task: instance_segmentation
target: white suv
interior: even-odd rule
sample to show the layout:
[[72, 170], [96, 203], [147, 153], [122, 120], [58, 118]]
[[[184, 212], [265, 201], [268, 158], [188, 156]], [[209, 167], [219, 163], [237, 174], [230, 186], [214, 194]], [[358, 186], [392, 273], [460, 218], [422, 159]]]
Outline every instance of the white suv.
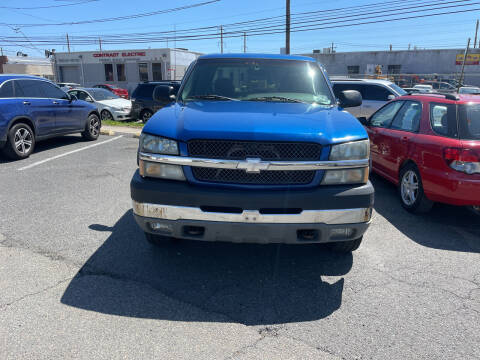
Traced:
[[363, 100], [361, 105], [357, 107], [352, 107], [347, 110], [353, 115], [358, 118], [367, 118], [387, 102], [399, 96], [406, 95], [407, 92], [394, 83], [386, 80], [374, 79], [359, 79], [339, 78], [331, 77], [334, 92], [336, 97], [344, 90], [356, 90], [360, 92]]

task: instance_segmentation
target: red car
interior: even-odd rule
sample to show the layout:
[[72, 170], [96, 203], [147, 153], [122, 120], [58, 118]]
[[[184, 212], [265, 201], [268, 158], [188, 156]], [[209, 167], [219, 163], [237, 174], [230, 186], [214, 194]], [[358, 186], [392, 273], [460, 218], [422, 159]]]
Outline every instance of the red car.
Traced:
[[364, 123], [369, 134], [371, 147], [372, 171], [398, 185], [400, 198], [403, 206], [409, 211], [418, 213], [430, 210], [434, 202], [438, 202], [461, 206], [467, 206], [480, 215], [480, 95], [435, 94], [402, 96], [386, 104], [376, 112]]
[[116, 85], [106, 84], [101, 84], [99, 85], [95, 85], [94, 88], [102, 88], [108, 90], [112, 92], [118, 96], [123, 98], [128, 100], [129, 96], [128, 90], [121, 88], [114, 86]]

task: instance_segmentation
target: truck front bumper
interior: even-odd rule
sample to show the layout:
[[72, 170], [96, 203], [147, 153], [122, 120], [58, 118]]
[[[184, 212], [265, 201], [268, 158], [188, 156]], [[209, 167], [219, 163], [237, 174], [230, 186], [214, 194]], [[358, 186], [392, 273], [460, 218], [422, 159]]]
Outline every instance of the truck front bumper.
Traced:
[[373, 202], [374, 190], [370, 183], [364, 185], [324, 186], [309, 189], [275, 190], [252, 190], [194, 186], [184, 182], [142, 178], [137, 171], [131, 182], [131, 194], [135, 219], [141, 228], [146, 232], [178, 238], [209, 241], [245, 242], [256, 243], [321, 243], [353, 240], [362, 236], [370, 224]]

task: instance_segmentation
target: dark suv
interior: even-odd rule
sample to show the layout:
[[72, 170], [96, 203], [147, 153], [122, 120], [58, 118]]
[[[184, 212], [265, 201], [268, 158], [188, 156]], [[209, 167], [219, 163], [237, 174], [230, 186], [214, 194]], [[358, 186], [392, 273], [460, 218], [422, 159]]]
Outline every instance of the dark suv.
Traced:
[[177, 92], [180, 86], [180, 81], [159, 81], [155, 82], [150, 82], [140, 83], [133, 92], [131, 96], [132, 106], [132, 117], [141, 119], [145, 124], [155, 112], [167, 104], [160, 102], [153, 100], [153, 92], [156, 86], [161, 85], [169, 85], [175, 88], [175, 93]]
[[23, 75], [0, 75], [0, 147], [7, 156], [13, 159], [21, 159], [26, 158], [33, 152], [36, 141], [51, 137], [79, 132], [86, 140], [97, 140], [100, 131], [101, 123], [96, 106], [70, 96], [51, 82], [42, 78]]

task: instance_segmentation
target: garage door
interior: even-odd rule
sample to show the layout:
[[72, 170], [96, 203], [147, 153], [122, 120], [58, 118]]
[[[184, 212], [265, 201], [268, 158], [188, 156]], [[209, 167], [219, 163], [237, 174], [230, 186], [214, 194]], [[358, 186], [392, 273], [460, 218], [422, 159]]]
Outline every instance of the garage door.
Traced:
[[61, 82], [78, 83], [80, 83], [80, 70], [78, 66], [60, 66], [60, 70]]

